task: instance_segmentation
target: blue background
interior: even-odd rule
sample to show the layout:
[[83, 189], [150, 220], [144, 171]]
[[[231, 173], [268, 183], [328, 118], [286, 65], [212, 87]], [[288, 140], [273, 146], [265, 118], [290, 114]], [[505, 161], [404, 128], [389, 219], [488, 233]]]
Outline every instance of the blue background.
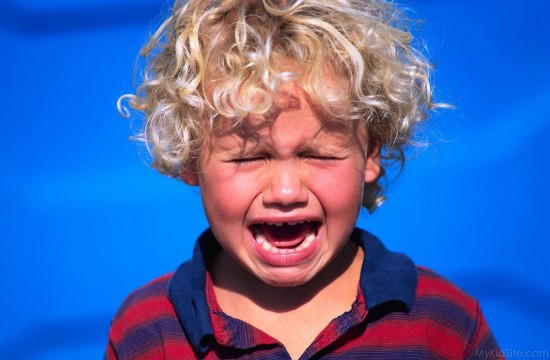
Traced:
[[[119, 116], [114, 105], [119, 96], [132, 90], [132, 68], [136, 55], [164, 4], [151, 0], [79, 0], [1, 0], [0, 5], [0, 124], [0, 244], [1, 290], [0, 359], [99, 359], [103, 353], [111, 317], [128, 292], [157, 276], [172, 270], [189, 256], [195, 238], [206, 226], [197, 191], [148, 169], [144, 151], [129, 141], [130, 123]], [[407, 253], [418, 263], [437, 270], [478, 298], [501, 347], [510, 351], [550, 350], [549, 215], [549, 179], [548, 140], [550, 136], [550, 1], [418, 1], [408, 3], [425, 22], [420, 30], [428, 45], [430, 59], [435, 65], [435, 92], [439, 100], [452, 102], [458, 109], [438, 112], [424, 132], [432, 145], [419, 151], [387, 193], [390, 200], [372, 216], [361, 214], [360, 225], [376, 233], [392, 249]]]

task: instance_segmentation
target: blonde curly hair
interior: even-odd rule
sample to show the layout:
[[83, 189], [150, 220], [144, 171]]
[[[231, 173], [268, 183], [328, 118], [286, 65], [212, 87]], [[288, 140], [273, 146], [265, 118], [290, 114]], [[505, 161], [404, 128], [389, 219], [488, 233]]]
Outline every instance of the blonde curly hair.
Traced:
[[[218, 118], [233, 119], [237, 125], [250, 114], [266, 115], [274, 106], [273, 97], [281, 81], [297, 81], [312, 100], [332, 117], [365, 127], [371, 143], [377, 144], [383, 152], [382, 172], [376, 183], [365, 184], [363, 204], [370, 211], [376, 209], [384, 199], [380, 182], [385, 173], [384, 167], [396, 162], [405, 164], [404, 147], [410, 144], [415, 126], [426, 118], [427, 112], [438, 105], [432, 103], [429, 76], [430, 64], [412, 44], [413, 38], [409, 29], [409, 21], [390, 3], [380, 0], [176, 0], [169, 16], [141, 51], [146, 60], [145, 73], [135, 95], [125, 95], [118, 100], [119, 112], [129, 117], [129, 111], [120, 102], [127, 98], [131, 107], [145, 113], [145, 123], [136, 138], [146, 143], [153, 157], [152, 166], [171, 177], [179, 177], [181, 168], [193, 168], [199, 153]], [[332, 91], [326, 85], [327, 71], [348, 84], [345, 88]], [[279, 66], [285, 62], [299, 65], [299, 71], [290, 71]]]

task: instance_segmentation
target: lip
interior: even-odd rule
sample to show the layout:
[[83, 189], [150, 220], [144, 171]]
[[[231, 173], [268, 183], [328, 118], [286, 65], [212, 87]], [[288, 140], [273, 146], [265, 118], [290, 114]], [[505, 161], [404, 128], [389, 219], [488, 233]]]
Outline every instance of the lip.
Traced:
[[[319, 247], [321, 238], [323, 233], [323, 222], [314, 217], [294, 217], [284, 218], [278, 217], [276, 218], [268, 218], [256, 219], [252, 224], [248, 226], [249, 240], [254, 251], [263, 262], [269, 265], [277, 267], [289, 267], [298, 265], [306, 261], [316, 253]], [[317, 229], [315, 238], [308, 247], [298, 250], [289, 251], [287, 252], [283, 251], [276, 253], [265, 249], [254, 237], [254, 225], [262, 223], [272, 224], [302, 222], [306, 222], [307, 221], [314, 221], [319, 223]]]

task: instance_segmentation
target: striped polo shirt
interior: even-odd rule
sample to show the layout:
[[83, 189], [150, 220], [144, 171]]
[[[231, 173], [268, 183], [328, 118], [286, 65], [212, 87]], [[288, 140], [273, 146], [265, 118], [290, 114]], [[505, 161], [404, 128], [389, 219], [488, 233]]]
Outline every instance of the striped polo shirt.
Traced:
[[[300, 360], [317, 359], [497, 359], [503, 356], [481, 312], [478, 302], [448, 281], [426, 268], [416, 267], [408, 257], [387, 250], [377, 237], [357, 228], [350, 238], [365, 249], [357, 298], [350, 310], [332, 320], [301, 356]], [[173, 273], [162, 276], [130, 294], [115, 316], [111, 326], [105, 359], [291, 359], [282, 343], [243, 321], [230, 317], [221, 310], [215, 299], [212, 282], [206, 268], [214, 255], [222, 248], [208, 229], [199, 237], [191, 260], [184, 263]]]

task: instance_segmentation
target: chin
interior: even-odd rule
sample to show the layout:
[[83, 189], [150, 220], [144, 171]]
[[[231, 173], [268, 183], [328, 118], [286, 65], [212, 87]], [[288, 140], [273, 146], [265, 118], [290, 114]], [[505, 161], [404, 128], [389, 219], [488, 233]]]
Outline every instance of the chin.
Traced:
[[296, 269], [277, 269], [278, 274], [273, 272], [267, 273], [263, 276], [259, 276], [255, 275], [260, 281], [270, 286], [275, 287], [285, 288], [296, 287], [304, 285], [310, 282], [314, 278], [316, 274], [310, 274], [309, 273], [307, 277], [302, 271], [300, 274], [292, 274], [284, 273], [282, 274], [279, 272], [296, 271]]

